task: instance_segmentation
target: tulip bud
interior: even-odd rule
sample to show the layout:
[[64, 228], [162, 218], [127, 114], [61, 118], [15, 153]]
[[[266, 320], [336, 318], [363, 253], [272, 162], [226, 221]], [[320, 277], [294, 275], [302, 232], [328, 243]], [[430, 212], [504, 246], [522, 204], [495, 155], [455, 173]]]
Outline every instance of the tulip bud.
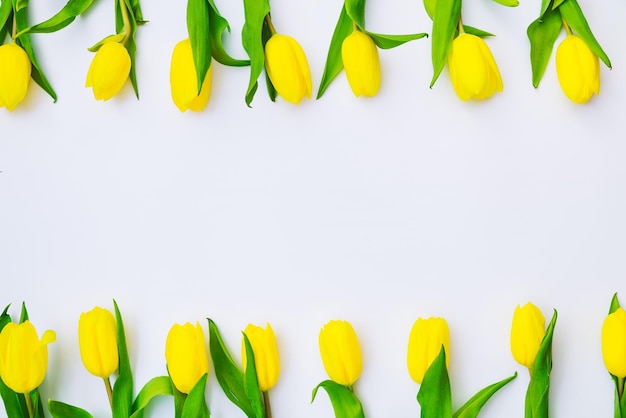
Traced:
[[442, 318], [431, 318], [426, 319], [418, 318], [413, 325], [409, 339], [407, 361], [409, 373], [411, 377], [416, 383], [421, 384], [424, 376], [430, 366], [439, 354], [443, 345], [446, 356], [446, 368], [449, 364], [450, 358], [450, 335], [447, 322]]
[[568, 35], [561, 43], [557, 49], [556, 56], [556, 64], [557, 74], [562, 90], [569, 99], [578, 104], [585, 104], [594, 94], [598, 95], [600, 90], [600, 77], [599, 58], [591, 50], [582, 38], [575, 35]]
[[31, 62], [26, 52], [21, 47], [14, 43], [9, 43], [0, 46], [0, 107], [6, 107], [9, 111], [13, 111], [16, 106], [23, 101], [26, 96], [31, 77]]
[[265, 46], [265, 66], [268, 76], [279, 95], [283, 97], [286, 101], [297, 104], [305, 97], [311, 98], [312, 86], [312, 81], [309, 66], [304, 51], [297, 41], [290, 36], [278, 34], [274, 34], [267, 42]]
[[319, 343], [320, 351], [324, 367], [329, 377], [335, 382], [343, 385], [350, 386], [360, 377], [362, 370], [362, 358], [359, 343], [355, 332], [352, 326], [349, 322], [345, 321], [332, 320], [325, 325], [321, 330], [319, 336]]
[[603, 360], [608, 371], [613, 375], [619, 378], [626, 378], [626, 310], [619, 308], [607, 316], [603, 324], [601, 337]]
[[517, 306], [514, 313], [510, 337], [510, 344], [513, 357], [518, 363], [531, 369], [533, 365], [545, 333], [545, 318], [540, 310], [533, 304], [529, 302], [522, 307]]
[[464, 101], [471, 99], [483, 99], [491, 97], [494, 93], [503, 91], [503, 83], [497, 65], [489, 48], [482, 38], [468, 33], [462, 33], [453, 41], [448, 60], [451, 81], [458, 97]]
[[121, 89], [128, 78], [131, 67], [131, 59], [125, 47], [120, 43], [113, 41], [108, 41], [103, 44], [97, 52], [93, 59], [89, 68], [86, 80], [86, 87], [92, 87], [96, 100], [108, 100], [117, 94]]
[[46, 373], [48, 361], [48, 354], [47, 345], [56, 340], [56, 334], [49, 330], [45, 331], [40, 341], [34, 326], [28, 320], [18, 325], [12, 322], [7, 324], [0, 334], [0, 378], [9, 388], [18, 393], [26, 394], [37, 388], [43, 381]]
[[174, 385], [180, 392], [188, 394], [197, 383], [203, 375], [208, 373], [208, 362], [204, 334], [202, 329], [197, 322], [195, 326], [190, 323], [182, 325], [177, 324], [173, 325], [168, 334], [166, 341], [165, 357], [169, 374]]
[[117, 338], [117, 327], [115, 319], [111, 312], [100, 307], [96, 307], [88, 312], [82, 313], [79, 319], [78, 333], [81, 358], [86, 369], [93, 375], [103, 378], [107, 378], [118, 369], [119, 361]]
[[[255, 325], [249, 324], [246, 328], [244, 332], [250, 342], [254, 355], [257, 378], [260, 390], [265, 392], [275, 385], [279, 376], [280, 368], [277, 345], [275, 335], [269, 323], [268, 322], [265, 329]], [[242, 344], [242, 359], [244, 371], [246, 370], [247, 360], [245, 344]]]
[[170, 80], [171, 94], [173, 101], [181, 112], [188, 110], [199, 112], [205, 108], [209, 99], [211, 88], [212, 64], [209, 68], [207, 72], [199, 94], [198, 93], [198, 80], [192, 52], [191, 43], [189, 39], [185, 39], [177, 44], [174, 48], [171, 61], [170, 76]]
[[342, 44], [342, 59], [347, 79], [355, 96], [375, 96], [379, 90], [380, 84], [380, 65], [377, 47], [370, 36], [356, 29], [352, 34], [345, 38]]

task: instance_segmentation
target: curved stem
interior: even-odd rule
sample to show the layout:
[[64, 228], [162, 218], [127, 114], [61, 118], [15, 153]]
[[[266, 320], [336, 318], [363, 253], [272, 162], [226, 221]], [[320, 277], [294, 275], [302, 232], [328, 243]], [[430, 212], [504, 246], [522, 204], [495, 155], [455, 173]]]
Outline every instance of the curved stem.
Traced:
[[113, 396], [112, 389], [110, 381], [108, 377], [104, 378], [103, 378], [106, 390], [111, 408], [113, 408]]
[[25, 393], [24, 395], [29, 415], [30, 418], [34, 418], [34, 409], [31, 397], [30, 398], [30, 393]]
[[572, 35], [572, 32], [570, 27], [567, 23], [563, 17], [562, 16], [562, 21], [565, 29], [568, 36]]
[[125, 0], [118, 0], [123, 23], [124, 27], [124, 31], [125, 35], [122, 44], [126, 44], [131, 35], [131, 26], [129, 17], [128, 12], [128, 8]]
[[270, 14], [268, 13], [265, 17], [265, 21], [272, 35], [275, 35], [277, 32], [271, 20]]
[[462, 22], [462, 18], [463, 17], [459, 16], [458, 28], [459, 34], [464, 34], [465, 32], [464, 27]]
[[272, 415], [270, 403], [269, 396], [267, 391], [262, 391], [264, 405], [265, 413], [265, 417], [268, 418], [272, 418]]

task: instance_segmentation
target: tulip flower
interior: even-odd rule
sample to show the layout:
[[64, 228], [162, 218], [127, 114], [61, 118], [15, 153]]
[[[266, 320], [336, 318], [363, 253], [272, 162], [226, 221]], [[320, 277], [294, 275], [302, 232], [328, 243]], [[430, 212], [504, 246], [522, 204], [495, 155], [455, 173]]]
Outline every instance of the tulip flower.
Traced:
[[503, 91], [503, 83], [497, 65], [489, 48], [482, 38], [468, 33], [462, 33], [453, 41], [448, 60], [451, 81], [458, 97], [464, 101], [471, 99], [483, 99], [491, 97], [494, 93]]
[[591, 50], [582, 38], [573, 34], [569, 34], [560, 44], [556, 53], [556, 65], [558, 80], [563, 91], [568, 98], [575, 103], [580, 104], [586, 103], [594, 94], [598, 95], [600, 90], [600, 73], [599, 58]]
[[27, 93], [31, 77], [31, 62], [26, 52], [21, 47], [14, 43], [9, 43], [0, 46], [0, 107], [6, 107], [9, 111], [13, 111], [18, 104], [22, 102]]
[[189, 39], [185, 39], [177, 44], [174, 48], [171, 61], [170, 78], [171, 93], [173, 101], [180, 111], [183, 112], [190, 110], [198, 112], [205, 108], [209, 99], [211, 87], [212, 64], [208, 69], [199, 94], [198, 91], [198, 80], [192, 52], [191, 43]]
[[[255, 365], [258, 383], [261, 391], [265, 392], [275, 385], [279, 377], [280, 367], [276, 340], [274, 332], [269, 323], [264, 328], [250, 324], [245, 328], [244, 333], [248, 338], [254, 354]], [[245, 344], [242, 344], [242, 358], [244, 373], [246, 369], [247, 359], [246, 355]]]
[[107, 378], [118, 369], [119, 359], [117, 341], [117, 327], [115, 319], [111, 312], [100, 307], [95, 307], [90, 312], [82, 313], [79, 319], [79, 332], [78, 330], [80, 352], [83, 363], [86, 369], [93, 375], [103, 378]]
[[531, 369], [533, 365], [538, 351], [541, 345], [545, 332], [545, 318], [540, 310], [533, 304], [529, 302], [522, 307], [517, 306], [514, 313], [510, 337], [510, 344], [512, 353], [514, 358], [518, 363]]
[[352, 34], [346, 37], [342, 44], [342, 60], [346, 75], [351, 89], [356, 97], [363, 96], [375, 96], [379, 90], [380, 84], [380, 65], [377, 47], [370, 36], [356, 29]]
[[442, 318], [431, 318], [426, 319], [418, 318], [415, 322], [412, 328], [409, 339], [407, 361], [409, 373], [411, 377], [416, 383], [421, 384], [424, 376], [430, 366], [440, 353], [443, 345], [446, 356], [446, 367], [449, 366], [450, 344], [450, 335], [447, 322]]
[[129, 76], [131, 65], [131, 58], [126, 48], [120, 43], [113, 41], [106, 41], [100, 48], [94, 57], [89, 68], [86, 80], [86, 87], [92, 87], [96, 100], [109, 100], [119, 92], [125, 83]]
[[29, 320], [19, 324], [11, 322], [5, 326], [0, 334], [0, 377], [5, 384], [16, 393], [28, 394], [42, 383], [46, 373], [48, 361], [48, 354], [47, 345], [56, 340], [56, 334], [49, 330], [45, 331], [40, 341], [36, 329]]
[[274, 34], [267, 42], [265, 46], [265, 66], [268, 76], [279, 95], [283, 97], [286, 101], [297, 104], [305, 97], [311, 98], [312, 88], [312, 81], [310, 71], [306, 57], [302, 48], [295, 39], [289, 36], [280, 34]]
[[195, 326], [190, 323], [182, 325], [176, 324], [172, 326], [167, 336], [166, 342], [165, 355], [169, 374], [174, 385], [180, 392], [188, 394], [200, 379], [204, 375], [208, 373], [208, 362], [204, 334], [202, 329], [197, 322]]
[[626, 378], [626, 311], [620, 307], [612, 313], [607, 316], [603, 324], [601, 336], [603, 360], [608, 371], [613, 375], [621, 379]]
[[319, 336], [319, 347], [324, 367], [329, 377], [336, 383], [347, 386], [351, 386], [360, 377], [362, 370], [362, 358], [359, 343], [355, 332], [351, 324], [346, 321], [332, 320], [325, 325], [321, 330]]

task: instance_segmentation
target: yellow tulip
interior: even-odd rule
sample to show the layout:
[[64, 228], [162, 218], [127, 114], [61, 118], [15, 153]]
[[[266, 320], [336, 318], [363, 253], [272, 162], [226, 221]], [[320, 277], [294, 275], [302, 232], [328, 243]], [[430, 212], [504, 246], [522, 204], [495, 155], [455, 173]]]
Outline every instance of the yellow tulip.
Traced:
[[[269, 323], [264, 328], [250, 324], [245, 328], [244, 332], [250, 342], [254, 355], [257, 378], [260, 390], [265, 392], [275, 385], [279, 377], [280, 367], [277, 345], [275, 335]], [[246, 369], [246, 356], [245, 345], [242, 346], [242, 359], [244, 370]]]
[[495, 92], [501, 92], [503, 88], [502, 80], [497, 65], [487, 44], [479, 36], [463, 33], [454, 39], [448, 60], [451, 81], [458, 97], [464, 101], [471, 99], [484, 99], [493, 96]]
[[362, 357], [357, 336], [352, 326], [349, 322], [345, 321], [332, 320], [325, 325], [321, 330], [319, 336], [319, 343], [320, 351], [324, 367], [329, 377], [335, 382], [343, 385], [350, 386], [360, 377], [362, 370]]
[[607, 316], [603, 324], [601, 336], [603, 360], [608, 371], [613, 375], [622, 378], [626, 378], [626, 310], [619, 308], [615, 311]]
[[131, 65], [131, 59], [125, 47], [120, 43], [113, 41], [108, 41], [103, 44], [97, 52], [93, 59], [89, 68], [86, 80], [86, 87], [92, 87], [96, 100], [108, 100], [117, 94], [122, 88], [129, 76]]
[[342, 44], [342, 61], [349, 84], [355, 96], [375, 96], [379, 90], [380, 84], [380, 65], [377, 47], [371, 37], [361, 31], [355, 30], [352, 34], [345, 38]]
[[208, 373], [208, 362], [204, 334], [202, 329], [197, 322], [195, 326], [189, 323], [183, 325], [175, 324], [170, 330], [167, 336], [165, 354], [168, 371], [174, 385], [180, 392], [188, 394], [204, 374]]
[[49, 330], [45, 331], [40, 340], [34, 326], [28, 320], [18, 325], [11, 322], [6, 325], [0, 334], [0, 377], [5, 384], [15, 392], [25, 394], [30, 392], [39, 386], [43, 381], [46, 373], [48, 361], [48, 354], [47, 345], [56, 340], [56, 334]]
[[545, 318], [540, 310], [533, 304], [529, 302], [521, 308], [518, 304], [515, 310], [513, 317], [510, 339], [510, 344], [513, 357], [519, 363], [531, 369], [542, 341], [545, 334]]
[[421, 384], [424, 376], [430, 366], [439, 354], [443, 345], [446, 356], [446, 368], [449, 364], [450, 358], [450, 335], [447, 322], [442, 318], [431, 318], [426, 319], [418, 318], [413, 325], [409, 339], [407, 361], [408, 368], [410, 376], [416, 383]]
[[0, 107], [6, 107], [9, 111], [13, 111], [18, 104], [22, 102], [27, 93], [31, 77], [31, 62], [26, 52], [21, 47], [14, 43], [9, 43], [0, 46]]
[[80, 315], [78, 329], [80, 353], [85, 368], [92, 374], [99, 377], [106, 378], [112, 374], [118, 369], [119, 361], [117, 339], [117, 327], [115, 319], [111, 312], [100, 307], [96, 307], [90, 311]]
[[305, 97], [311, 98], [312, 88], [312, 81], [309, 66], [304, 51], [297, 41], [290, 36], [278, 34], [274, 34], [268, 41], [265, 46], [265, 66], [268, 76], [279, 95], [283, 97], [286, 101], [297, 104]]
[[598, 95], [600, 90], [600, 76], [599, 59], [582, 39], [575, 35], [568, 35], [561, 43], [557, 49], [556, 56], [556, 66], [558, 79], [562, 89], [566, 96], [572, 101], [578, 104], [585, 104], [594, 94]]
[[209, 99], [211, 88], [212, 64], [209, 68], [207, 72], [199, 94], [197, 85], [198, 81], [192, 53], [191, 43], [189, 39], [185, 39], [177, 44], [173, 51], [170, 70], [170, 79], [171, 95], [174, 103], [182, 113], [188, 110], [199, 112], [205, 108]]

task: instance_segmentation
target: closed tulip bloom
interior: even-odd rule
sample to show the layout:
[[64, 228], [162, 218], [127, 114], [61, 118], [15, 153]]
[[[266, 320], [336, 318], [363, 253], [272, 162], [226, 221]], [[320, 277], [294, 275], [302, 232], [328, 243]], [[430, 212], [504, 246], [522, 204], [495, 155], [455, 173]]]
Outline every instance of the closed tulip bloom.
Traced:
[[15, 392], [25, 394], [30, 392], [40, 386], [44, 379], [46, 373], [48, 361], [48, 354], [47, 345], [56, 340], [56, 334], [49, 330], [45, 331], [40, 341], [34, 326], [28, 320], [18, 325], [11, 322], [6, 325], [0, 334], [0, 377], [7, 386]]
[[99, 377], [106, 378], [115, 372], [118, 368], [119, 360], [117, 340], [117, 327], [115, 319], [111, 312], [100, 307], [96, 307], [88, 312], [82, 313], [79, 319], [79, 328], [78, 332], [80, 352], [83, 363], [86, 369], [92, 374]]
[[319, 336], [319, 343], [320, 351], [324, 367], [329, 377], [335, 382], [343, 385], [350, 386], [360, 377], [362, 370], [362, 356], [357, 336], [351, 324], [346, 321], [332, 320], [325, 325], [321, 330]]
[[120, 43], [113, 41], [108, 41], [101, 46], [94, 57], [89, 68], [86, 81], [86, 87], [92, 87], [96, 100], [108, 100], [117, 94], [122, 88], [129, 76], [131, 65], [131, 59], [125, 47]]
[[[268, 322], [265, 328], [250, 324], [245, 328], [244, 332], [250, 342], [254, 355], [257, 378], [260, 390], [265, 392], [275, 385], [279, 377], [280, 367], [276, 338], [272, 328]], [[242, 346], [242, 359], [245, 372], [247, 358], [245, 349], [245, 345]]]
[[355, 96], [375, 96], [379, 90], [380, 84], [380, 65], [377, 47], [371, 37], [361, 31], [355, 30], [352, 34], [345, 38], [342, 44], [342, 58], [343, 64], [349, 84]]
[[197, 322], [195, 326], [189, 323], [183, 325], [175, 324], [170, 330], [167, 336], [165, 354], [168, 371], [174, 385], [180, 392], [188, 394], [204, 374], [208, 373], [208, 361], [203, 330]]
[[607, 369], [611, 374], [620, 378], [626, 377], [626, 310], [619, 308], [606, 317], [602, 327], [602, 331], [601, 335], [603, 360]]
[[31, 62], [26, 52], [21, 47], [14, 43], [9, 43], [0, 46], [0, 107], [6, 107], [9, 111], [13, 111], [18, 104], [22, 102], [26, 95], [31, 77]]
[[600, 74], [599, 59], [582, 39], [575, 35], [568, 35], [561, 43], [557, 49], [556, 56], [556, 66], [558, 79], [562, 89], [566, 96], [572, 101], [578, 104], [585, 104], [594, 94], [598, 95], [600, 90]]
[[540, 310], [533, 304], [529, 302], [521, 308], [518, 304], [515, 310], [513, 317], [510, 339], [510, 344], [513, 357], [519, 363], [531, 369], [542, 341], [545, 334], [545, 318]]
[[439, 354], [443, 345], [446, 356], [446, 368], [449, 364], [450, 356], [450, 335], [447, 322], [442, 318], [431, 318], [426, 319], [418, 318], [413, 325], [409, 338], [407, 361], [408, 368], [410, 376], [416, 383], [421, 384], [424, 376], [430, 366]]
[[452, 83], [457, 96], [464, 101], [471, 99], [484, 99], [493, 96], [495, 92], [501, 92], [503, 88], [502, 80], [497, 65], [489, 48], [482, 38], [474, 35], [463, 33], [454, 39], [448, 59], [448, 64]]
[[305, 97], [311, 98], [312, 88], [312, 81], [309, 66], [304, 51], [297, 41], [290, 36], [278, 34], [274, 34], [268, 41], [265, 46], [265, 66], [268, 76], [279, 95], [283, 97], [286, 101], [297, 104]]
[[207, 72], [199, 94], [198, 93], [198, 82], [196, 70], [194, 63], [190, 39], [185, 39], [177, 44], [174, 48], [171, 61], [170, 78], [171, 95], [174, 103], [182, 113], [188, 110], [199, 112], [205, 108], [209, 99], [211, 87], [212, 65], [209, 68]]

